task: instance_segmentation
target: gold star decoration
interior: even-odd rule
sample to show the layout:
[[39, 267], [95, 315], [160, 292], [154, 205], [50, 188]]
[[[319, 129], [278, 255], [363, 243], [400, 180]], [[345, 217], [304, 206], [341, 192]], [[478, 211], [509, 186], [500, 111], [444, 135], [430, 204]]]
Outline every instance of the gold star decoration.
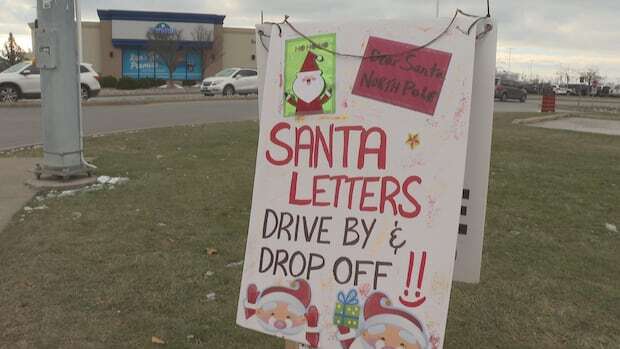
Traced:
[[406, 144], [408, 144], [412, 150], [416, 148], [416, 147], [420, 145], [420, 138], [418, 133], [412, 134], [414, 133], [410, 133], [406, 141]]

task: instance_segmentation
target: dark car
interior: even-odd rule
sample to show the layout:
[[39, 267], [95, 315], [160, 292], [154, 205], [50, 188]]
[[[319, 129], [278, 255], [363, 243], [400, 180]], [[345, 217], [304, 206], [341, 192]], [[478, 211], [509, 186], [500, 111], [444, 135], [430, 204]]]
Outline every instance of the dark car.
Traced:
[[499, 78], [495, 78], [495, 98], [498, 98], [502, 101], [506, 101], [509, 99], [516, 99], [521, 101], [519, 102], [525, 102], [527, 98], [527, 91], [519, 82], [512, 80]]

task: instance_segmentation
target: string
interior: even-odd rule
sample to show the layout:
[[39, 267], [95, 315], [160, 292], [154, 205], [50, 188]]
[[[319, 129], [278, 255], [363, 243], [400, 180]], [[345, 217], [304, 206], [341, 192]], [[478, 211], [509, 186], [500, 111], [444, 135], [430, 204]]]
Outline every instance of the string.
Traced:
[[[415, 47], [405, 51], [397, 53], [393, 53], [362, 55], [343, 53], [322, 46], [300, 31], [288, 20], [289, 16], [285, 15], [284, 19], [281, 23], [269, 22], [265, 22], [268, 24], [277, 25], [279, 32], [279, 36], [283, 35], [280, 25], [285, 24], [289, 26], [295, 33], [309, 42], [315, 48], [326, 52], [336, 56], [365, 59], [376, 59], [390, 57], [396, 57], [410, 54], [428, 47], [436, 42], [448, 33], [459, 15], [477, 19], [469, 26], [466, 32], [457, 26], [457, 29], [464, 34], [469, 35], [476, 24], [488, 17], [483, 17], [467, 13], [457, 8], [452, 18], [444, 30], [438, 35], [423, 45]], [[258, 31], [261, 44], [267, 52], [269, 51], [262, 38], [264, 36], [270, 38], [261, 30]], [[476, 40], [481, 37], [492, 29], [492, 26], [487, 25], [484, 32], [476, 36]], [[491, 16], [489, 12], [487, 16]]]
[[264, 44], [263, 37], [271, 38], [270, 37], [270, 35], [265, 34], [263, 30], [259, 30], [258, 32], [259, 36], [259, 40], [261, 44], [267, 53], [269, 50], [265, 43]]

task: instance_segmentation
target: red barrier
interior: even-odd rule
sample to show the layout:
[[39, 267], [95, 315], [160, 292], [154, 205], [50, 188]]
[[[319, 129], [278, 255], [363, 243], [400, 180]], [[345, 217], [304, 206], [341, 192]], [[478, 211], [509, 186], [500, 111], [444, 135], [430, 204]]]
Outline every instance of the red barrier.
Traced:
[[556, 102], [556, 98], [555, 94], [545, 94], [542, 99], [541, 112], [555, 112]]

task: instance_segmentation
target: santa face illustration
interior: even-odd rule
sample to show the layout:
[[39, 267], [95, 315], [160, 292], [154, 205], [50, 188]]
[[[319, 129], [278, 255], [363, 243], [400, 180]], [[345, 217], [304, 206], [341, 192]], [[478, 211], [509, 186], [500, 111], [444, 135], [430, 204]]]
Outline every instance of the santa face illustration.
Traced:
[[364, 323], [361, 329], [357, 333], [347, 327], [339, 326], [339, 333], [338, 337], [343, 349], [426, 349], [428, 346], [428, 339], [427, 332], [423, 324], [412, 314], [406, 311], [393, 307], [387, 296], [380, 292], [370, 295], [364, 306]]
[[323, 113], [323, 105], [328, 102], [331, 97], [331, 91], [326, 90], [326, 84], [321, 72], [316, 61], [320, 61], [320, 57], [309, 51], [304, 62], [293, 83], [292, 90], [294, 95], [287, 96], [287, 102], [296, 107], [296, 114], [300, 115], [307, 114], [318, 114]]
[[285, 334], [290, 335], [294, 335], [300, 333], [303, 329], [306, 323], [305, 310], [285, 302], [269, 302], [262, 305], [261, 308], [257, 309], [256, 315], [260, 321], [261, 326], [268, 332]]
[[363, 331], [363, 343], [367, 349], [422, 349], [422, 347], [415, 335], [405, 329], [392, 325], [376, 325]]
[[260, 326], [267, 332], [289, 336], [293, 336], [306, 330], [306, 339], [311, 346], [318, 347], [319, 339], [319, 331], [317, 327], [319, 316], [318, 310], [315, 306], [310, 305], [311, 297], [311, 290], [309, 284], [304, 280], [299, 279], [294, 281], [290, 287], [275, 286], [267, 288], [259, 293], [257, 286], [253, 284], [249, 285], [247, 291], [247, 296], [245, 304], [245, 311], [246, 319], [256, 317]]

